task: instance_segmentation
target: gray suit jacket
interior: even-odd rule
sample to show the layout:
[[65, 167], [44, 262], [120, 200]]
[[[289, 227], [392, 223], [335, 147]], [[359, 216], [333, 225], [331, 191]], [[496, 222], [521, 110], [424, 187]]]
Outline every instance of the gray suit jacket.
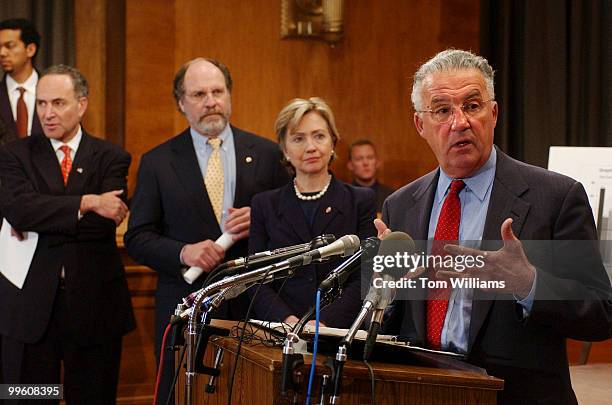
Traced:
[[[604, 340], [611, 336], [612, 304], [610, 300], [610, 283], [597, 252], [565, 252], [571, 260], [571, 254], [583, 254], [581, 267], [557, 265], [552, 267], [537, 268], [536, 298], [529, 317], [522, 319], [517, 301], [476, 290], [470, 320], [468, 347], [470, 361], [487, 369], [490, 373], [506, 380], [504, 393], [499, 398], [501, 403], [540, 401], [550, 399], [559, 403], [575, 403], [575, 398], [570, 385], [565, 344], [565, 338], [570, 338], [589, 341]], [[581, 184], [570, 178], [514, 160], [498, 150], [496, 171], [482, 241], [499, 241], [501, 224], [507, 218], [513, 218], [512, 231], [521, 240], [594, 240], [597, 234], [586, 194]], [[387, 199], [383, 208], [383, 219], [390, 229], [408, 232], [415, 240], [427, 240], [430, 215], [439, 175], [438, 169], [399, 189]], [[407, 300], [398, 304], [394, 318], [389, 327], [417, 344], [424, 344], [426, 332], [426, 301]], [[538, 299], [563, 295], [568, 292], [582, 299], [562, 300], [550, 300]]]

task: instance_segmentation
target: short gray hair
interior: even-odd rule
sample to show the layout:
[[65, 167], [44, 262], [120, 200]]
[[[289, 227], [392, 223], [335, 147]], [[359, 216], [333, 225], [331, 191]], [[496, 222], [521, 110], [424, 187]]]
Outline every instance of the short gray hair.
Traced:
[[494, 87], [494, 71], [486, 59], [482, 57], [467, 51], [455, 49], [447, 49], [437, 54], [422, 65], [417, 71], [414, 76], [411, 98], [415, 110], [420, 110], [424, 108], [421, 98], [422, 88], [423, 83], [428, 75], [439, 72], [446, 71], [473, 69], [480, 71], [484, 78], [489, 95], [493, 99], [495, 98]]
[[79, 70], [71, 66], [61, 64], [57, 65], [54, 65], [44, 70], [39, 79], [45, 76], [50, 75], [64, 75], [69, 76], [72, 82], [76, 98], [87, 97], [89, 93], [88, 83], [86, 79]]

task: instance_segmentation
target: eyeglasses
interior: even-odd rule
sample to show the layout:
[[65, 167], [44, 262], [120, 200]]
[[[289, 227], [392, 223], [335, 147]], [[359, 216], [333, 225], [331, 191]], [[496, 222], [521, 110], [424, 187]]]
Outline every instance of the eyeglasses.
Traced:
[[[456, 110], [455, 106], [448, 104], [442, 104], [433, 109], [416, 111], [419, 113], [428, 113], [432, 114], [433, 119], [437, 121], [438, 123], [443, 124], [449, 123], [454, 117], [455, 111]], [[493, 99], [487, 100], [479, 100], [470, 100], [465, 102], [459, 107], [466, 117], [474, 117], [484, 109], [486, 103], [493, 101]]]

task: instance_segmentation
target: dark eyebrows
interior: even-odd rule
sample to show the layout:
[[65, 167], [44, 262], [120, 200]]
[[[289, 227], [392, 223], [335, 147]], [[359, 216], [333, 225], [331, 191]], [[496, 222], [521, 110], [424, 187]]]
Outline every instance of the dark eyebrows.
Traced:
[[50, 101], [38, 98], [37, 97], [36, 102], [37, 104], [43, 102], [51, 102], [51, 103], [59, 101], [66, 101], [66, 99], [60, 98], [55, 98], [51, 100]]

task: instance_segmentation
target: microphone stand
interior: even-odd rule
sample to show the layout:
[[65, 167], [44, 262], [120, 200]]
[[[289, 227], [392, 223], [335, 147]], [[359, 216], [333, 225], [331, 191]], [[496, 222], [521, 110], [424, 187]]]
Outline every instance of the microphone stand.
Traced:
[[332, 370], [332, 386], [333, 390], [332, 395], [330, 398], [330, 404], [336, 404], [339, 399], [341, 391], [342, 377], [343, 367], [347, 359], [348, 349], [352, 343], [357, 332], [374, 306], [371, 301], [366, 301], [362, 307], [358, 315], [353, 323], [340, 343], [334, 360]]
[[[313, 316], [316, 308], [312, 305], [303, 317], [296, 323], [292, 329], [286, 336], [283, 347], [283, 355], [281, 371], [281, 394], [285, 396], [290, 389], [297, 393], [297, 384], [292, 377], [295, 369], [304, 363], [303, 354], [295, 354], [294, 344], [299, 341], [299, 336], [305, 325]], [[342, 293], [342, 288], [349, 275], [344, 275], [341, 270], [345, 269], [361, 258], [365, 249], [361, 249], [348, 260], [343, 263], [335, 270], [320, 284], [319, 289], [322, 293], [320, 306], [323, 308], [335, 301]]]
[[[185, 350], [187, 351], [186, 362], [185, 404], [189, 405], [193, 403], [193, 389], [195, 378], [196, 361], [195, 354], [195, 349], [198, 331], [197, 324], [197, 314], [202, 304], [207, 300], [211, 303], [205, 311], [209, 312], [221, 303], [232, 290], [241, 293], [251, 284], [264, 278], [266, 283], [275, 279], [275, 274], [284, 270], [289, 270], [287, 276], [292, 275], [293, 271], [291, 267], [293, 263], [288, 261], [284, 261], [279, 263], [227, 278], [214, 283], [200, 290], [196, 296], [193, 306], [189, 315], [185, 345]], [[216, 292], [213, 296], [209, 295]]]
[[330, 256], [340, 254], [345, 255], [352, 254], [357, 249], [359, 241], [358, 237], [354, 235], [347, 235], [330, 245], [325, 246], [330, 249], [322, 248], [273, 264], [244, 273], [232, 276], [211, 284], [199, 290], [196, 295], [191, 313], [189, 317], [185, 350], [187, 350], [185, 397], [185, 404], [192, 404], [193, 392], [192, 386], [195, 376], [195, 359], [193, 351], [196, 343], [197, 329], [196, 315], [204, 299], [212, 294], [223, 290], [227, 287], [242, 285], [246, 286], [261, 280], [265, 283], [277, 279], [276, 274], [282, 271], [289, 270], [282, 277], [288, 277], [292, 276], [296, 267], [308, 264], [314, 260], [320, 261]]

